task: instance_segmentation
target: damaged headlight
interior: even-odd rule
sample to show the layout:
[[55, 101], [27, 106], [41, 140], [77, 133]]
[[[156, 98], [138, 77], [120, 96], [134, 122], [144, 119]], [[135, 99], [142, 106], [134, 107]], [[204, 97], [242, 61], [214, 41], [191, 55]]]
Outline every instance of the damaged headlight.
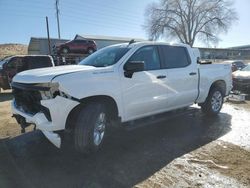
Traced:
[[36, 87], [40, 88], [38, 89], [40, 92], [42, 99], [45, 100], [51, 99], [55, 97], [59, 94], [59, 84], [57, 83], [39, 83], [41, 84], [36, 84]]

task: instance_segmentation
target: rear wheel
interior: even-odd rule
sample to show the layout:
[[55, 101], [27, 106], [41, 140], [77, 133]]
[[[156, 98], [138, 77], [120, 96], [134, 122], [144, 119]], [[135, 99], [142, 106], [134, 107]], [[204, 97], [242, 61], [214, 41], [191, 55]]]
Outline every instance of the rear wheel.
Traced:
[[201, 107], [202, 112], [203, 112], [208, 115], [217, 115], [220, 111], [223, 105], [224, 97], [222, 90], [220, 87], [215, 87], [211, 89], [207, 98], [205, 102], [200, 105]]
[[89, 103], [89, 104], [80, 110], [77, 119], [74, 132], [74, 143], [76, 150], [82, 153], [88, 154], [88, 153], [97, 151], [101, 146], [102, 145], [106, 130], [107, 126], [108, 119], [108, 115], [106, 111], [105, 107], [103, 104], [95, 103]]

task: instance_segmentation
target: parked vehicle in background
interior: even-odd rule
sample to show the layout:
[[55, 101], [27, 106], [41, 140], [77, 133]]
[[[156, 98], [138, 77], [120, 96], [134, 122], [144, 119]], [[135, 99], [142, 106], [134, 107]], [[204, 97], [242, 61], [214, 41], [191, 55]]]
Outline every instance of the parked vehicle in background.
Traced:
[[18, 73], [26, 70], [39, 68], [50, 67], [55, 66], [52, 57], [47, 55], [19, 55], [21, 56], [16, 55], [18, 56], [13, 56], [6, 58], [1, 61], [0, 62], [0, 88], [4, 89], [11, 89], [10, 84], [11, 82], [13, 77]]
[[241, 93], [250, 94], [250, 67], [249, 63], [246, 67], [233, 73], [233, 90], [240, 91]]
[[245, 66], [246, 68], [246, 63], [245, 65], [244, 61], [240, 60], [229, 60], [231, 61], [227, 61], [223, 62], [226, 63], [231, 64], [232, 72], [243, 69]]
[[192, 49], [189, 45], [182, 44], [171, 45], [166, 43], [152, 42], [143, 42], [135, 43], [131, 42], [107, 47], [100, 50], [86, 58], [77, 65], [60, 66], [49, 69], [32, 70], [21, 73], [14, 77], [12, 84], [14, 99], [12, 103], [12, 111], [18, 123], [24, 128], [31, 124], [36, 124], [36, 127], [41, 130], [50, 141], [58, 147], [61, 147], [61, 143], [65, 143], [71, 140], [78, 151], [85, 153], [96, 151], [101, 147], [106, 130], [110, 128], [110, 125], [135, 126], [141, 122], [152, 120], [162, 113], [178, 109], [186, 108], [194, 103], [198, 103], [205, 114], [210, 115], [215, 115], [219, 113], [223, 104], [223, 98], [230, 93], [232, 82], [231, 69], [229, 65], [221, 64], [197, 64], [200, 52], [196, 49]]
[[63, 54], [72, 53], [76, 53], [91, 54], [97, 50], [97, 47], [95, 41], [91, 40], [78, 39], [74, 39], [74, 40], [69, 41], [65, 43], [57, 45], [56, 48], [56, 50], [58, 54], [63, 53]]

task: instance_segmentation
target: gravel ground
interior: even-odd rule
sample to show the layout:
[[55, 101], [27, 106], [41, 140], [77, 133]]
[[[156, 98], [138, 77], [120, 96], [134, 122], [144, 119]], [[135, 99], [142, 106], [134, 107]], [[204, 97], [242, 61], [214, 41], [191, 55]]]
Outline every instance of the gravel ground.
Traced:
[[88, 157], [84, 157], [70, 150], [59, 150], [46, 140], [40, 131], [34, 131], [30, 128], [27, 134], [20, 135], [20, 128], [11, 116], [10, 109], [10, 99], [13, 97], [8, 93], [0, 93], [0, 187], [84, 187], [149, 187], [230, 187], [250, 187], [250, 102], [238, 104], [228, 103], [225, 104], [219, 116], [215, 118], [207, 118], [197, 110], [194, 115], [185, 115], [175, 119], [155, 124], [129, 131], [119, 130], [105, 140], [103, 149], [96, 154]]

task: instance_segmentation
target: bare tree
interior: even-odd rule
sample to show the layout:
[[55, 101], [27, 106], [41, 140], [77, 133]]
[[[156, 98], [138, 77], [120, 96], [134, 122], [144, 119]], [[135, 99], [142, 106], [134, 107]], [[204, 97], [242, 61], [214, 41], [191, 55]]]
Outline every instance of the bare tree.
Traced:
[[229, 0], [160, 0], [160, 3], [154, 3], [150, 4], [146, 10], [145, 14], [146, 18], [146, 29], [148, 33], [151, 40], [157, 39], [161, 37], [174, 38], [178, 38], [181, 42], [186, 43], [192, 46], [197, 38], [204, 41], [214, 43], [219, 41], [218, 34], [222, 32], [227, 32], [231, 25], [238, 19], [235, 11], [232, 6], [233, 2]]

